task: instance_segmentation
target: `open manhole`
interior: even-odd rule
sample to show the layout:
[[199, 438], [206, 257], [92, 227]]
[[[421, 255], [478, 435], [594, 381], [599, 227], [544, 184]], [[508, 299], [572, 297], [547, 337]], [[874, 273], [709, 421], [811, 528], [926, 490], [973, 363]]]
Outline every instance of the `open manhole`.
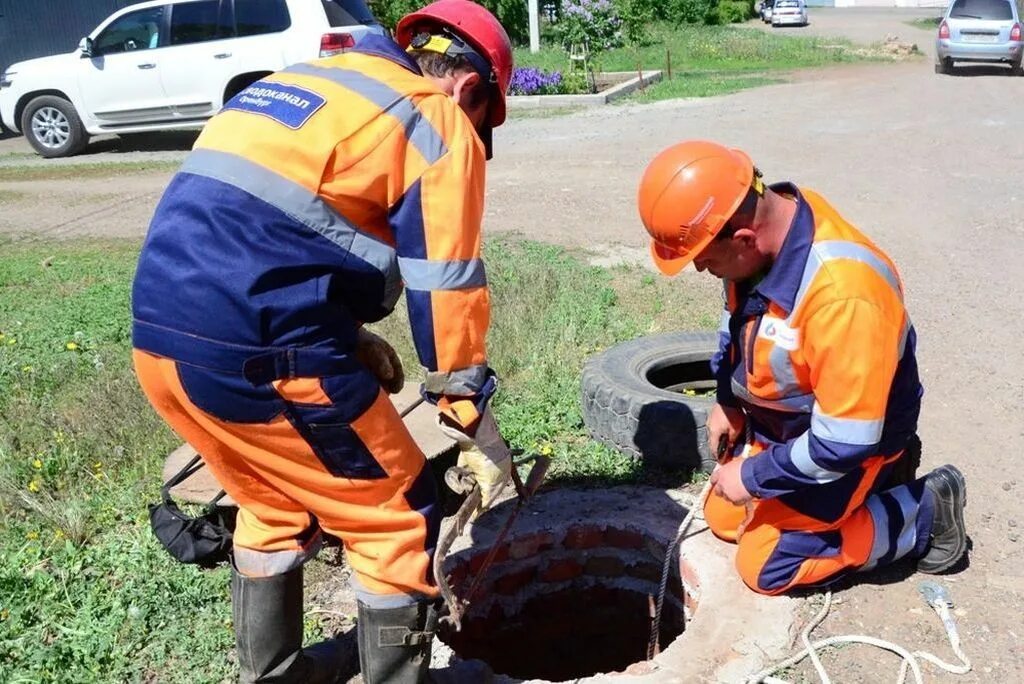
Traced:
[[[440, 637], [460, 659], [480, 659], [497, 673], [512, 678], [560, 682], [603, 673], [651, 671], [653, 664], [647, 662], [648, 643], [667, 541], [687, 510], [660, 489], [625, 488], [650, 495], [648, 501], [622, 496], [622, 492], [590, 491], [600, 507], [601, 497], [612, 497], [612, 507], [599, 519], [580, 514], [584, 502], [579, 491], [545, 493], [503, 544], [465, 616], [461, 631], [442, 630]], [[673, 562], [661, 622], [659, 650], [664, 650], [683, 632], [697, 605], [699, 589], [694, 571], [685, 560]], [[489, 533], [483, 530], [479, 543], [449, 558], [445, 569], [457, 594], [467, 590], [487, 554]]]

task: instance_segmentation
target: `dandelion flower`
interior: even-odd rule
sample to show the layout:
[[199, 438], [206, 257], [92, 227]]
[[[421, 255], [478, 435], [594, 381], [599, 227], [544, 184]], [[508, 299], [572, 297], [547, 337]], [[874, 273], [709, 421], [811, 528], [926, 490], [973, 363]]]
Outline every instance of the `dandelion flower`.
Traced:
[[72, 341], [66, 344], [66, 349], [70, 351], [74, 351], [79, 349], [79, 345], [76, 342]]

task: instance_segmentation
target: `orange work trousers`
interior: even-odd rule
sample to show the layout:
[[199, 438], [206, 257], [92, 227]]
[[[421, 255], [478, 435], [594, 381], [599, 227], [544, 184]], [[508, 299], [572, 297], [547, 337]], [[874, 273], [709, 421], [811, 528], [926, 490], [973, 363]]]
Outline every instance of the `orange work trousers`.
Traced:
[[385, 393], [364, 368], [344, 377], [283, 379], [255, 388], [240, 378], [188, 365], [135, 349], [134, 362], [141, 387], [160, 416], [198, 452], [227, 493], [240, 505], [234, 537], [234, 563], [240, 574], [262, 577], [286, 573], [317, 555], [324, 530], [343, 541], [358, 598], [371, 607], [394, 607], [435, 597], [438, 593], [430, 568], [440, 522], [434, 483], [426, 460]]
[[[892, 465], [900, 456], [901, 452], [893, 456], [875, 456], [868, 459], [856, 470], [831, 483], [812, 486], [777, 498], [751, 501], [747, 506], [737, 506], [713, 493], [707, 499], [704, 510], [705, 519], [713, 533], [723, 540], [737, 543], [736, 567], [744, 583], [758, 593], [777, 595], [798, 587], [825, 586], [852, 572], [882, 566], [909, 555], [920, 555], [926, 549], [932, 521], [932, 501], [926, 501], [923, 480], [881, 491]], [[761, 450], [755, 447], [750, 456]]]

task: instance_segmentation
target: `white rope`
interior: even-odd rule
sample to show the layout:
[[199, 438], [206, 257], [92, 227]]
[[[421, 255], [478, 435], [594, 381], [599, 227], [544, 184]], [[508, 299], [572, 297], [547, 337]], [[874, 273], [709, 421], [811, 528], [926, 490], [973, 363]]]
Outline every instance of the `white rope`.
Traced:
[[794, 665], [809, 656], [822, 683], [830, 684], [830, 679], [817, 654], [819, 649], [838, 644], [865, 644], [896, 653], [902, 660], [898, 684], [904, 684], [908, 670], [913, 673], [915, 684], [923, 684], [923, 677], [918, 659], [925, 660], [947, 672], [958, 675], [965, 674], [971, 670], [971, 663], [962, 650], [959, 635], [950, 610], [951, 604], [943, 588], [933, 584], [934, 592], [929, 598], [928, 589], [924, 589], [926, 603], [938, 614], [944, 625], [952, 650], [960, 661], [959, 665], [950, 664], [932, 654], [922, 651], [911, 652], [896, 644], [873, 637], [861, 635], [836, 636], [814, 642], [810, 642], [810, 633], [827, 617], [832, 601], [832, 591], [826, 592], [824, 606], [801, 633], [804, 649], [783, 661], [760, 672], [747, 680], [748, 684], [790, 684], [784, 680], [771, 676], [776, 672]]

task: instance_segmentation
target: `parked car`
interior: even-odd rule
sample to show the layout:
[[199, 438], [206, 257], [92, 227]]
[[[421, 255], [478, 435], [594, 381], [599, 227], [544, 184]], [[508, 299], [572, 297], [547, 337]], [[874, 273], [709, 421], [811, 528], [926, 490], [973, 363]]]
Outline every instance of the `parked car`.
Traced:
[[804, 0], [776, 0], [770, 20], [772, 27], [787, 26], [807, 26], [809, 22], [807, 7]]
[[954, 0], [947, 10], [940, 24], [936, 41], [937, 62], [935, 67], [936, 73], [952, 74], [955, 62], [990, 63], [1008, 64], [1017, 75], [1024, 75], [1022, 71], [1022, 26], [1017, 5], [1013, 0]]
[[761, 20], [765, 23], [770, 23], [774, 5], [776, 0], [761, 0], [759, 7], [759, 13]]
[[293, 63], [334, 55], [354, 46], [357, 40], [367, 33], [386, 34], [362, 0], [159, 0], [132, 5], [113, 14], [82, 40], [76, 52], [26, 61], [10, 66], [0, 77], [0, 118], [6, 128], [23, 133], [36, 151], [44, 157], [68, 157], [84, 149], [91, 135], [199, 129], [233, 96], [254, 82]]

